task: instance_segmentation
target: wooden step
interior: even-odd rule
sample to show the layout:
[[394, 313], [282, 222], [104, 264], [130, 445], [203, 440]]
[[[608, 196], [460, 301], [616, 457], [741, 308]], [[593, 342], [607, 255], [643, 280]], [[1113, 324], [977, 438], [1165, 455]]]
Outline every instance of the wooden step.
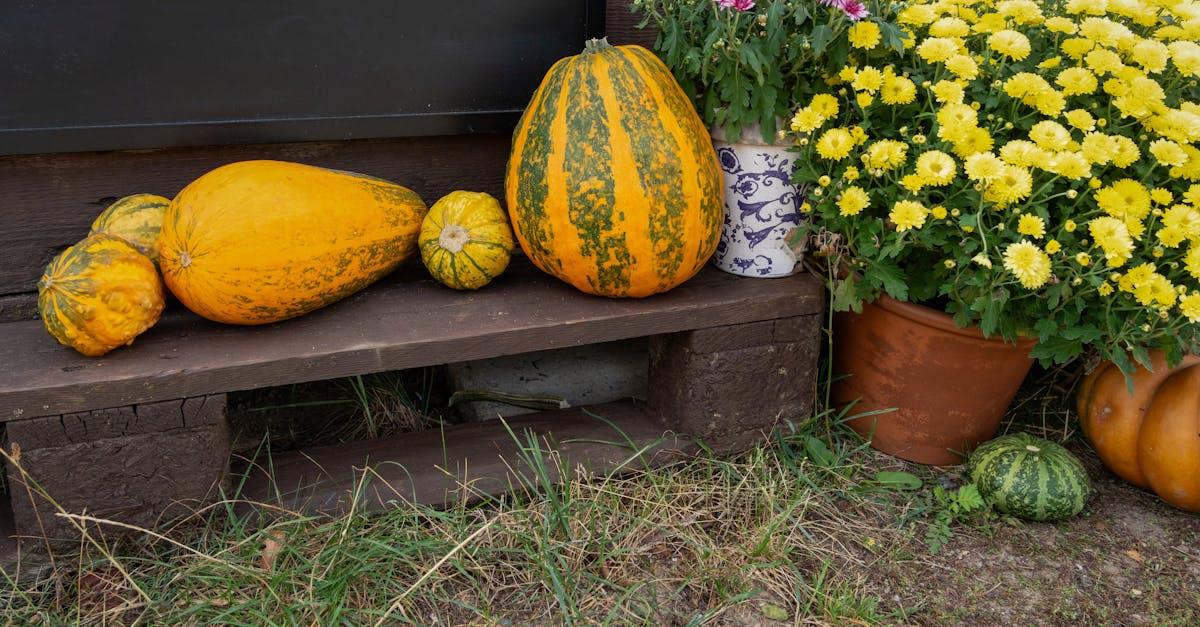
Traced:
[[[373, 440], [267, 455], [235, 465], [234, 485], [245, 479], [237, 498], [259, 503], [267, 503], [310, 514], [339, 514], [353, 508], [381, 509], [407, 503], [418, 503], [436, 507], [529, 489], [538, 492], [546, 482], [560, 483], [564, 473], [608, 474], [655, 466], [681, 459], [699, 449], [688, 438], [671, 432], [641, 403], [629, 400], [578, 408], [573, 408], [463, 424]], [[548, 472], [542, 476], [534, 465], [539, 465]]]
[[806, 274], [780, 279], [746, 279], [707, 266], [698, 276], [670, 292], [645, 299], [609, 299], [586, 295], [520, 261], [490, 286], [476, 292], [459, 292], [443, 287], [413, 266], [342, 302], [294, 320], [256, 327], [239, 327], [208, 322], [179, 307], [167, 313], [157, 325], [133, 343], [102, 358], [86, 358], [56, 343], [36, 320], [0, 324], [0, 422], [392, 370], [433, 365], [645, 336], [820, 313], [823, 296], [818, 280]]

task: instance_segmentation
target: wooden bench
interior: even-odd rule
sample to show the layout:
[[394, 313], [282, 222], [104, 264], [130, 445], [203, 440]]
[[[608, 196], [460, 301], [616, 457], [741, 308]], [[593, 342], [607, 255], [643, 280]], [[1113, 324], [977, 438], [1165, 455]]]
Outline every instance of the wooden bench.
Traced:
[[[52, 341], [36, 318], [34, 286], [45, 262], [84, 234], [95, 215], [116, 197], [137, 191], [173, 195], [189, 181], [217, 165], [244, 159], [282, 159], [371, 174], [402, 182], [430, 201], [464, 186], [500, 196], [510, 138], [504, 134], [475, 135], [0, 157], [0, 380], [0, 423], [3, 427], [7, 489], [0, 506], [0, 541], [17, 537], [79, 539], [78, 529], [58, 509], [145, 527], [231, 495], [316, 512], [336, 512], [356, 497], [361, 505], [377, 507], [407, 501], [439, 504], [508, 490], [530, 479], [521, 459], [555, 456], [560, 468], [599, 472], [668, 461], [704, 445], [722, 454], [750, 447], [780, 420], [804, 417], [811, 408], [823, 302], [819, 281], [806, 275], [774, 280], [741, 279], [710, 268], [672, 292], [642, 300], [611, 300], [584, 295], [518, 260], [496, 283], [476, 293], [460, 293], [438, 286], [414, 263], [352, 298], [297, 320], [252, 329], [207, 323], [176, 305], [136, 343], [99, 359], [87, 359]], [[461, 425], [381, 439], [231, 461], [226, 392], [648, 336], [650, 340], [649, 397]], [[636, 29], [626, 3], [612, 1], [607, 7], [609, 39], [616, 43], [652, 41], [653, 35]], [[0, 551], [1, 566], [17, 547], [12, 541]], [[50, 546], [37, 539], [26, 550]]]
[[263, 327], [235, 327], [211, 323], [177, 307], [131, 346], [99, 359], [85, 358], [55, 343], [36, 320], [0, 324], [0, 417], [7, 424], [5, 446], [23, 470], [7, 464], [15, 534], [78, 538], [77, 532], [40, 493], [48, 493], [64, 510], [143, 525], [216, 499], [229, 490], [229, 438], [225, 415], [225, 392], [454, 362], [645, 336], [651, 337], [649, 398], [453, 426], [437, 431], [287, 453], [253, 467], [240, 496], [326, 513], [343, 508], [366, 467], [375, 478], [366, 497], [371, 505], [410, 501], [440, 504], [481, 493], [501, 493], [518, 480], [518, 434], [531, 432], [573, 466], [601, 472], [625, 463], [657, 463], [702, 443], [721, 453], [741, 450], [762, 438], [779, 419], [801, 418], [810, 409], [823, 298], [817, 281], [806, 275], [772, 281], [738, 278], [710, 268], [672, 292], [642, 300], [614, 300], [587, 296], [537, 271], [521, 259], [492, 286], [471, 294], [442, 288], [412, 265], [354, 297], [302, 318]]

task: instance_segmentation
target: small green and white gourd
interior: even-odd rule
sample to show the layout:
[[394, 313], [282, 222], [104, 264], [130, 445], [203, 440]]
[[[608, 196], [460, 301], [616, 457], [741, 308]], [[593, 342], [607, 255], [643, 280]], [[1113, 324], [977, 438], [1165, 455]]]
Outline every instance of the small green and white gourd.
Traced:
[[1091, 483], [1081, 462], [1070, 452], [1059, 444], [1024, 433], [1018, 433], [998, 437], [980, 446], [968, 459], [967, 469], [970, 479], [978, 488], [982, 496], [999, 511], [1033, 521], [1055, 521], [1071, 517], [1081, 512], [1092, 492]]

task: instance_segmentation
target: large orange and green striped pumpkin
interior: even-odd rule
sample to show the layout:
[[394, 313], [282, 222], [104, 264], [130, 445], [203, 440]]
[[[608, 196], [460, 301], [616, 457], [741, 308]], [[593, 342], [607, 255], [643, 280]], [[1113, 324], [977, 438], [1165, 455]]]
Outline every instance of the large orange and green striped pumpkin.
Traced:
[[719, 166], [707, 131], [692, 105], [665, 65], [649, 51], [637, 46], [610, 46], [605, 40], [591, 40], [581, 54], [560, 60], [548, 71], [516, 128], [506, 178], [507, 205], [518, 242], [538, 268], [586, 292], [611, 297], [643, 297], [668, 290], [695, 276], [716, 249], [723, 215]]
[[131, 343], [136, 337], [156, 323], [164, 307], [164, 293], [158, 273], [150, 259], [125, 240], [105, 234], [94, 234], [65, 250], [47, 266], [38, 284], [38, 310], [47, 331], [59, 342], [87, 356], [100, 357], [117, 347]]
[[427, 208], [417, 194], [397, 184], [369, 176], [294, 163], [261, 160], [229, 164], [210, 171], [186, 186], [174, 199], [165, 216], [159, 247], [162, 276], [173, 294], [192, 311], [216, 322], [250, 325], [272, 323], [304, 314], [346, 297], [386, 275], [417, 249], [417, 236]]
[[464, 191], [453, 191], [433, 204], [424, 219], [419, 239], [422, 261], [433, 277], [446, 286], [460, 290], [473, 290], [484, 286], [507, 268], [514, 245], [514, 241], [507, 214], [496, 199], [487, 193]]
[[158, 259], [157, 244], [161, 229], [164, 214], [171, 201], [164, 197], [152, 194], [142, 193], [123, 197], [112, 203], [94, 221], [91, 228], [91, 234], [102, 233], [121, 238], [131, 244], [157, 264]]

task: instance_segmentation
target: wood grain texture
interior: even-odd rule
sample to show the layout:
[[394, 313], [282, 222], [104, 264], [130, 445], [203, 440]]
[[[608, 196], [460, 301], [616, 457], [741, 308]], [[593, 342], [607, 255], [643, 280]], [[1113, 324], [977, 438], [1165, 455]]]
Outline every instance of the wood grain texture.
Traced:
[[[229, 441], [224, 395], [144, 405], [133, 408], [21, 421], [8, 425], [4, 443], [21, 468], [6, 460], [15, 531], [18, 536], [47, 536], [50, 548], [78, 546], [79, 530], [68, 520], [54, 515], [59, 506], [69, 513], [83, 513], [141, 526], [153, 526], [165, 518], [184, 515], [215, 498], [228, 479]], [[120, 531], [105, 527], [106, 536]]]
[[[661, 416], [668, 427], [706, 445], [719, 456], [740, 452], [762, 441], [782, 420], [800, 421], [810, 416], [815, 395], [816, 370], [820, 352], [821, 316], [815, 314], [769, 325], [749, 324], [655, 336], [650, 339], [649, 404]], [[773, 341], [777, 326], [790, 330], [796, 339], [791, 341]]]
[[37, 308], [37, 293], [29, 293], [0, 296], [0, 324], [11, 322], [36, 319], [38, 315]]
[[132, 193], [153, 193], [171, 198], [190, 181], [221, 164], [250, 159], [276, 159], [352, 171], [388, 179], [413, 189], [430, 204], [442, 195], [464, 186], [501, 197], [504, 171], [511, 138], [503, 134], [474, 135], [262, 145], [4, 157], [0, 159], [0, 251], [0, 296], [34, 291], [43, 268], [57, 253], [85, 236], [93, 219], [112, 201]]
[[635, 401], [621, 401], [582, 408], [548, 411], [501, 420], [475, 422], [363, 442], [349, 443], [278, 454], [270, 458], [235, 465], [234, 475], [247, 477], [240, 498], [250, 501], [272, 503], [313, 514], [335, 514], [346, 511], [352, 502], [373, 510], [410, 502], [440, 507], [463, 500], [472, 501], [486, 495], [497, 495], [526, 489], [539, 490], [539, 482], [527, 461], [539, 456], [550, 470], [551, 481], [562, 481], [562, 471], [601, 474], [652, 466], [677, 460], [698, 450], [687, 440], [665, 430], [649, 411]]
[[820, 312], [824, 298], [819, 282], [808, 274], [769, 280], [740, 278], [707, 266], [696, 278], [669, 292], [646, 299], [608, 299], [586, 295], [537, 271], [526, 260], [515, 261], [511, 269], [482, 291], [463, 293], [442, 287], [422, 272], [402, 272], [342, 302], [297, 319], [256, 328], [213, 324], [179, 308], [167, 313], [157, 325], [134, 342], [101, 358], [86, 358], [54, 342], [37, 321], [0, 324], [0, 421], [65, 413], [484, 358], [702, 328], [777, 319]]
[[611, 0], [606, 7], [606, 35], [610, 44], [617, 45], [635, 44], [653, 50], [658, 33], [654, 26], [639, 30], [638, 25], [643, 18], [642, 13], [632, 13], [631, 8], [631, 2], [627, 0]]

